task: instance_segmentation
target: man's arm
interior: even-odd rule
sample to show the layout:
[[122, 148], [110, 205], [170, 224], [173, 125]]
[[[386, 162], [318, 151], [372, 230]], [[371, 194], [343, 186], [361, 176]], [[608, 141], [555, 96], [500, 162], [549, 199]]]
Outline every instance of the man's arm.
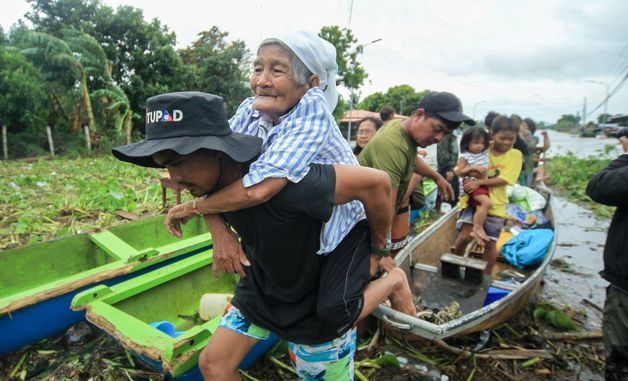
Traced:
[[344, 204], [357, 199], [363, 203], [371, 231], [371, 244], [379, 248], [385, 248], [387, 240], [387, 234], [394, 215], [393, 209], [394, 201], [391, 197], [391, 192], [390, 178], [386, 172], [372, 168], [346, 165], [334, 165], [336, 175], [335, 198], [335, 205]]
[[[337, 205], [356, 200], [361, 201], [364, 206], [367, 218], [369, 222], [371, 239], [371, 245], [378, 248], [385, 248], [387, 243], [387, 237], [394, 215], [394, 206], [395, 198], [391, 197], [394, 192], [396, 196], [396, 190], [391, 190], [390, 177], [386, 172], [372, 168], [355, 166], [347, 166], [335, 165], [336, 174], [335, 201]], [[372, 253], [370, 271], [371, 275], [375, 274], [381, 262], [381, 257]], [[394, 265], [394, 261], [388, 261], [385, 270], [389, 271]]]
[[604, 169], [592, 177], [587, 186], [586, 192], [594, 201], [611, 206], [617, 206], [628, 207], [628, 137], [622, 137], [620, 140], [624, 146], [624, 153], [614, 160]]
[[425, 162], [417, 156], [416, 159], [415, 173], [427, 177], [432, 178], [436, 183], [439, 188], [441, 194], [441, 198], [445, 201], [455, 198], [453, 189], [447, 180], [443, 177], [437, 172], [433, 169]]

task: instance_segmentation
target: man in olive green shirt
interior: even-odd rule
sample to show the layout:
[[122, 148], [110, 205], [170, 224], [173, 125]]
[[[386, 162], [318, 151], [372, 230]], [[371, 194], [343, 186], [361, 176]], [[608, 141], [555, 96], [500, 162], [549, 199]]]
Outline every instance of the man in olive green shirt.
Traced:
[[409, 230], [408, 207], [400, 208], [413, 172], [434, 179], [439, 188], [442, 200], [454, 199], [454, 192], [448, 181], [417, 156], [417, 147], [423, 148], [441, 141], [447, 134], [451, 134], [463, 122], [471, 125], [476, 124], [471, 118], [463, 114], [460, 100], [453, 94], [446, 92], [429, 92], [419, 103], [416, 109], [409, 118], [402, 121], [396, 120], [389, 123], [386, 129], [378, 132], [360, 154], [359, 161], [361, 165], [386, 171], [391, 178], [392, 192], [392, 198], [396, 215], [391, 224], [392, 252], [397, 252], [406, 244]]

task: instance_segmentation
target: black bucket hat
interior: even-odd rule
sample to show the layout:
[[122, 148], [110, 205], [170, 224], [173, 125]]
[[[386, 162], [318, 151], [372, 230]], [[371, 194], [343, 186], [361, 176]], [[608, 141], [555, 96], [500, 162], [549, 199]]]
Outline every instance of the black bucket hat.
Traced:
[[471, 126], [475, 125], [475, 121], [470, 117], [462, 113], [462, 105], [460, 99], [452, 93], [446, 92], [437, 92], [433, 91], [425, 95], [418, 105], [418, 108], [423, 108], [426, 112], [435, 114], [448, 121], [458, 123], [463, 122]]
[[163, 94], [152, 97], [147, 100], [146, 118], [146, 136], [144, 141], [111, 149], [113, 155], [120, 160], [146, 167], [164, 168], [152, 159], [152, 155], [160, 151], [171, 150], [181, 155], [186, 155], [201, 149], [221, 151], [237, 162], [248, 162], [254, 158], [260, 153], [262, 142], [260, 138], [232, 132], [225, 115], [223, 99], [216, 95], [200, 92], [177, 92]]

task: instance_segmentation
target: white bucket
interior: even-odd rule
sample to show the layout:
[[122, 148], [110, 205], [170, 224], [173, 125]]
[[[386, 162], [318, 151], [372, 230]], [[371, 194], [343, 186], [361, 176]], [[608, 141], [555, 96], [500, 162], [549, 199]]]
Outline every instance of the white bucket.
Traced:
[[216, 316], [222, 316], [225, 308], [230, 302], [233, 297], [233, 294], [219, 293], [206, 293], [201, 297], [198, 310], [200, 318], [207, 321]]

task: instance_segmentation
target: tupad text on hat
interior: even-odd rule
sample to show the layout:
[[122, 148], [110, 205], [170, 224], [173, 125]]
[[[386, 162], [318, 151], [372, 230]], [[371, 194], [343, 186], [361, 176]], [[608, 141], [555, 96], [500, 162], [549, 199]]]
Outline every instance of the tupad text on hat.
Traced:
[[151, 111], [146, 113], [146, 123], [167, 122], [177, 122], [183, 120], [183, 111], [174, 109], [176, 110], [172, 110], [172, 115], [166, 110], [161, 110]]

